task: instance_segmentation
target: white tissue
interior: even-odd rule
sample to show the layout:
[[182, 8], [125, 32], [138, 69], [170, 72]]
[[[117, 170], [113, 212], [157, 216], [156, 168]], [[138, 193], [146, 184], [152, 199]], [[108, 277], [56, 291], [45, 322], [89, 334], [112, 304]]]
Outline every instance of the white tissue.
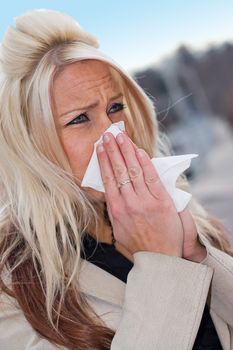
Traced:
[[[185, 154], [187, 155], [172, 156], [153, 158], [151, 160], [157, 171], [162, 183], [173, 200], [178, 213], [186, 207], [192, 196], [191, 194], [177, 188], [176, 187], [176, 181], [179, 175], [191, 165], [191, 159], [197, 157], [197, 154]], [[81, 184], [82, 187], [90, 187], [96, 190], [101, 192], [105, 192], [100, 170], [99, 164], [97, 156], [96, 151], [97, 144], [102, 141], [102, 136], [94, 143], [94, 150]], [[105, 132], [111, 132], [115, 137], [125, 129], [124, 122], [120, 121], [111, 125]]]

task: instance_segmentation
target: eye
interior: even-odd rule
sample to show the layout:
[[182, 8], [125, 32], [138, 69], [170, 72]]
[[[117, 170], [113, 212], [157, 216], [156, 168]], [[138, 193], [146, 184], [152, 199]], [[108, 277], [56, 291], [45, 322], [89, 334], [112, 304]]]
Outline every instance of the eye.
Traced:
[[125, 105], [122, 103], [114, 103], [109, 110], [109, 113], [115, 113], [120, 111], [124, 109], [125, 107], [126, 109], [126, 105]]
[[75, 124], [79, 124], [84, 123], [89, 120], [86, 114], [84, 113], [80, 114], [80, 115], [76, 117], [71, 121], [67, 124], [65, 125], [67, 126]]

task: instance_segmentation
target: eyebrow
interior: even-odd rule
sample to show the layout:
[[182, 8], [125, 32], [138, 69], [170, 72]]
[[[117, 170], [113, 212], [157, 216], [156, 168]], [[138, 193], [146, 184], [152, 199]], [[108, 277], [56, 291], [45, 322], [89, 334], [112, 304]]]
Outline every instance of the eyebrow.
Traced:
[[[99, 102], [100, 101], [97, 101], [89, 105], [73, 109], [63, 113], [58, 117], [60, 118], [72, 112], [82, 110], [89, 110], [94, 108], [98, 106]], [[124, 96], [122, 95], [124, 94], [120, 93], [116, 94], [118, 95], [112, 96], [109, 100], [109, 102], [113, 102], [112, 101], [117, 99]]]

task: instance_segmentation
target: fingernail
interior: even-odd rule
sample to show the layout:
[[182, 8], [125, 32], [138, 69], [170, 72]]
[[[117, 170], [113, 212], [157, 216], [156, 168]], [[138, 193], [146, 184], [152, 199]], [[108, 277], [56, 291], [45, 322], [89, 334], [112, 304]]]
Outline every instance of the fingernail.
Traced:
[[118, 144], [123, 144], [124, 140], [124, 138], [122, 134], [121, 133], [116, 136], [116, 141], [117, 139]]
[[110, 137], [106, 134], [104, 134], [103, 137], [104, 142], [108, 143], [110, 141]]
[[102, 144], [99, 144], [97, 148], [97, 152], [99, 152], [100, 153], [104, 151], [104, 148]]
[[137, 155], [141, 158], [143, 158], [145, 154], [145, 151], [142, 149], [137, 149], [136, 151]]

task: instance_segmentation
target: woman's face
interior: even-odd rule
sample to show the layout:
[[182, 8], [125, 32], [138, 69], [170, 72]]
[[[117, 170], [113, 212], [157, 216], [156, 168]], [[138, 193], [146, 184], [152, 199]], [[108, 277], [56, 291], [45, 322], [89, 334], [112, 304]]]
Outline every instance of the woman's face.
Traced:
[[[123, 120], [127, 129], [126, 115], [124, 111], [123, 98], [122, 93], [118, 85], [111, 75], [108, 65], [100, 61], [94, 60], [87, 60], [74, 63], [66, 66], [55, 75], [53, 86], [53, 109], [56, 127], [62, 144], [78, 184], [81, 182], [94, 149], [94, 144], [105, 130], [113, 123]], [[93, 199], [104, 201], [105, 199], [104, 194], [93, 189], [82, 188], [90, 194]]]

